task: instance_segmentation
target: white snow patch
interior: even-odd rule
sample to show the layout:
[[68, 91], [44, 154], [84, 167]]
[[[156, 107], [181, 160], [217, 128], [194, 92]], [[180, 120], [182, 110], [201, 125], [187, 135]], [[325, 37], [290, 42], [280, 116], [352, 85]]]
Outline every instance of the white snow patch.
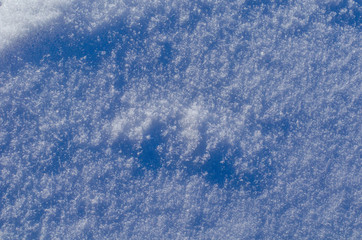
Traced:
[[63, 8], [72, 2], [74, 0], [52, 0], [48, 1], [34, 0], [4, 0], [0, 7], [0, 51], [6, 47], [13, 41], [18, 38], [23, 36], [33, 30], [33, 29], [48, 23], [53, 20], [60, 16]]

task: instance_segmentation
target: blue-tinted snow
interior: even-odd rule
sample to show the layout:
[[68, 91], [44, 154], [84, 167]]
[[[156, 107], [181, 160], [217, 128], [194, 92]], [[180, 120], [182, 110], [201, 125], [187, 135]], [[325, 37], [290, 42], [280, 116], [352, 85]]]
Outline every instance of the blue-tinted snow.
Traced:
[[255, 1], [209, 0], [189, 1], [181, 0], [149, 1], [109, 0], [83, 1], [79, 0], [25, 1], [1, 0], [0, 8], [0, 239], [359, 239], [362, 234], [361, 223], [361, 128], [361, 2], [353, 0]]

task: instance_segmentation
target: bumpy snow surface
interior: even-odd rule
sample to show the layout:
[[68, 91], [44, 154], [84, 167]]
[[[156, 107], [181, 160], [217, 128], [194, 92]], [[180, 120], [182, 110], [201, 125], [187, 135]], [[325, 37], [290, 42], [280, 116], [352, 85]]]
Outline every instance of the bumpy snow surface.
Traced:
[[362, 161], [362, 75], [361, 2], [356, 0], [104, 0], [0, 0], [0, 240], [27, 239], [275, 239], [361, 239], [362, 233]]

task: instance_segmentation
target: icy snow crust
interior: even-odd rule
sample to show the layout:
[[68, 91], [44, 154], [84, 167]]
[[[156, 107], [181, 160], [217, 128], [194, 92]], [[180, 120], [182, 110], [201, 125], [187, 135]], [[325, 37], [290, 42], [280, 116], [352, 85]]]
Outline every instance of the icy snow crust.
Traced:
[[358, 239], [362, 236], [361, 223], [361, 103], [361, 4], [357, 1], [282, 0], [268, 1], [185, 1], [181, 0], [145, 1], [37, 1], [3, 0], [0, 9], [0, 239]]

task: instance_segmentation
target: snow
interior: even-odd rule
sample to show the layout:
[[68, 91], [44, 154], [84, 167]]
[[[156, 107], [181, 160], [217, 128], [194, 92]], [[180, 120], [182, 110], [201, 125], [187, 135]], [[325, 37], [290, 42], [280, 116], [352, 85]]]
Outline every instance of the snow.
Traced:
[[356, 1], [206, 1], [167, 0], [163, 1], [127, 1], [109, 0], [83, 1], [3, 1], [0, 9], [0, 239], [299, 239], [358, 239], [361, 234], [361, 160], [361, 5]]
[[28, 34], [35, 29], [43, 26], [57, 18], [61, 15], [63, 9], [73, 1], [69, 0], [56, 0], [50, 1], [28, 0], [27, 1], [21, 0], [3, 0], [0, 7], [0, 49], [7, 47], [18, 38]]

